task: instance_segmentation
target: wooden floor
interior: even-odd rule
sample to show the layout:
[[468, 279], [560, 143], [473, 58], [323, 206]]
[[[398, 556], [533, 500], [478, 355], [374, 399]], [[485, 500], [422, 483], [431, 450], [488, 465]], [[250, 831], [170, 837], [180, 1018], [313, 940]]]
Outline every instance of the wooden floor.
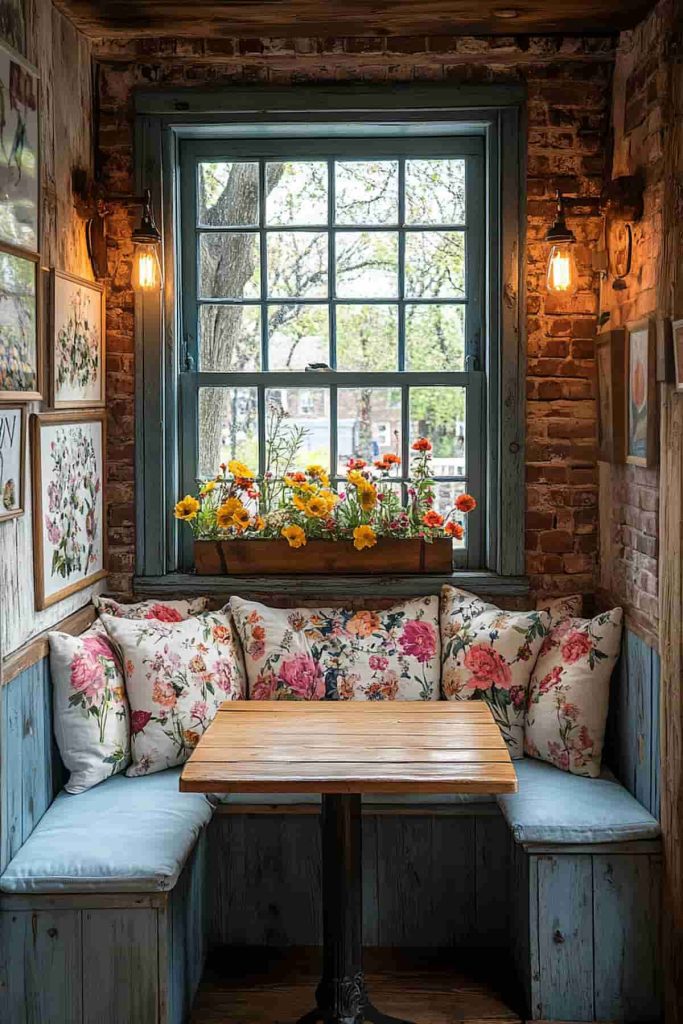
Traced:
[[[503, 961], [489, 952], [469, 956], [467, 964], [463, 963], [463, 955], [452, 952], [370, 949], [365, 953], [365, 972], [373, 1002], [382, 1011], [422, 1024], [520, 1024], [521, 1018], [511, 1007], [517, 1002], [509, 987]], [[236, 949], [228, 948], [212, 953], [196, 1001], [190, 1024], [292, 1024], [313, 1007], [313, 995], [319, 972], [319, 951], [310, 949], [280, 950], [269, 948]]]

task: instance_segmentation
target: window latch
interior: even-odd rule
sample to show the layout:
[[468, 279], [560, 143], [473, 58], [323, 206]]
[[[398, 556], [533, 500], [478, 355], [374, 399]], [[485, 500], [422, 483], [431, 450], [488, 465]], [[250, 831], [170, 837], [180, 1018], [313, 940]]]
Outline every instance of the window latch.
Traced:
[[465, 370], [468, 372], [474, 372], [478, 371], [479, 367], [479, 360], [477, 354], [471, 353], [465, 356]]
[[305, 372], [320, 372], [331, 371], [332, 368], [325, 362], [316, 362], [312, 363], [308, 363], [305, 368]]
[[180, 354], [180, 371], [184, 373], [193, 373], [195, 370], [195, 361], [193, 357], [190, 353], [189, 335], [185, 335], [182, 340]]

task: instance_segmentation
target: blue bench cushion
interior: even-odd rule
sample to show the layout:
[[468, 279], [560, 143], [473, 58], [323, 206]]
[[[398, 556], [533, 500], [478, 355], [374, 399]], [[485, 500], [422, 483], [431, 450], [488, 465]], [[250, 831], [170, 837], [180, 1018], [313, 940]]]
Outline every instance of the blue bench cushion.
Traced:
[[529, 758], [515, 762], [520, 790], [515, 794], [498, 796], [498, 803], [516, 841], [520, 843], [578, 844], [604, 843], [657, 838], [660, 834], [659, 822], [612, 776], [592, 779], [564, 772], [549, 764]]
[[81, 794], [60, 793], [0, 878], [0, 890], [13, 893], [116, 892], [144, 892], [169, 890], [173, 887], [204, 826], [209, 822], [212, 812], [211, 803], [201, 794], [179, 793], [179, 768], [133, 779], [118, 775]]

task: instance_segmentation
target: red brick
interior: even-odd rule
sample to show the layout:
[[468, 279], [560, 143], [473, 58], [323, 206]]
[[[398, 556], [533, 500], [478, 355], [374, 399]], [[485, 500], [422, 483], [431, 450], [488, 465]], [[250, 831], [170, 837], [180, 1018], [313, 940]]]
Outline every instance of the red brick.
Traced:
[[559, 553], [570, 552], [573, 550], [573, 538], [570, 532], [559, 530], [542, 531], [539, 536], [539, 544], [542, 551], [547, 552]]

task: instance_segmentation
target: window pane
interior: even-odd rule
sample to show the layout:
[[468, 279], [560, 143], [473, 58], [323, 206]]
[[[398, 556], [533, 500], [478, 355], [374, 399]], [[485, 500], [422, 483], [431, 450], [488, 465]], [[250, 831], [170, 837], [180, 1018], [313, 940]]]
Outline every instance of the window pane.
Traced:
[[248, 226], [257, 225], [259, 220], [258, 171], [258, 163], [246, 163], [206, 162], [198, 165], [198, 220], [200, 225], [227, 227]]
[[398, 367], [398, 311], [395, 305], [380, 304], [376, 305], [356, 304], [352, 305], [337, 305], [336, 310], [336, 333], [337, 369], [347, 371], [395, 371]]
[[267, 239], [268, 283], [268, 295], [275, 298], [306, 297], [325, 297], [327, 293], [327, 272], [328, 262], [327, 233], [306, 231], [286, 232], [268, 232]]
[[269, 352], [269, 369], [274, 370], [303, 370], [310, 363], [320, 362], [328, 364], [329, 358], [329, 322], [327, 305], [283, 304], [269, 306], [268, 316]]
[[419, 437], [426, 437], [431, 440], [433, 447], [432, 467], [435, 476], [465, 475], [465, 387], [431, 387], [416, 387], [410, 389], [410, 439], [411, 443]]
[[200, 369], [204, 371], [235, 372], [261, 370], [260, 307], [251, 305], [226, 305], [204, 304], [199, 307], [199, 339]]
[[233, 299], [258, 298], [260, 294], [260, 272], [258, 234], [253, 232], [218, 232], [200, 235], [199, 295], [204, 298], [229, 298]]
[[370, 462], [388, 453], [401, 454], [401, 391], [397, 388], [339, 388], [337, 421], [338, 443], [338, 472], [344, 472], [350, 457], [361, 458]]
[[398, 163], [394, 161], [376, 161], [370, 162], [351, 161], [347, 162], [335, 162], [335, 180], [336, 224], [398, 224]]
[[406, 160], [405, 174], [406, 224], [465, 224], [465, 160], [429, 159], [431, 160]]
[[255, 473], [258, 469], [258, 416], [257, 393], [255, 388], [208, 388], [199, 388], [199, 455], [198, 475], [203, 478], [214, 476], [218, 472], [220, 464], [235, 459], [245, 462]]
[[336, 236], [336, 286], [337, 296], [344, 298], [392, 298], [398, 295], [398, 232], [339, 232]]
[[270, 225], [321, 225], [327, 223], [327, 195], [328, 183], [327, 164], [323, 162], [278, 162], [266, 164], [266, 223]]
[[[292, 460], [292, 468], [304, 468], [310, 464], [319, 464], [329, 470], [330, 460], [330, 411], [329, 388], [281, 388], [266, 390], [266, 406], [269, 411], [268, 424], [274, 421], [273, 411], [279, 409], [285, 416], [284, 421], [303, 431], [301, 447]], [[266, 458], [267, 464], [266, 468], [273, 464], [273, 443], [267, 443]]]
[[412, 371], [458, 371], [464, 368], [465, 306], [436, 304], [414, 305], [408, 304], [405, 313], [406, 351], [406, 369]]
[[411, 231], [406, 234], [405, 271], [406, 296], [419, 298], [438, 297], [465, 297], [465, 256], [464, 233], [443, 231], [415, 232]]

